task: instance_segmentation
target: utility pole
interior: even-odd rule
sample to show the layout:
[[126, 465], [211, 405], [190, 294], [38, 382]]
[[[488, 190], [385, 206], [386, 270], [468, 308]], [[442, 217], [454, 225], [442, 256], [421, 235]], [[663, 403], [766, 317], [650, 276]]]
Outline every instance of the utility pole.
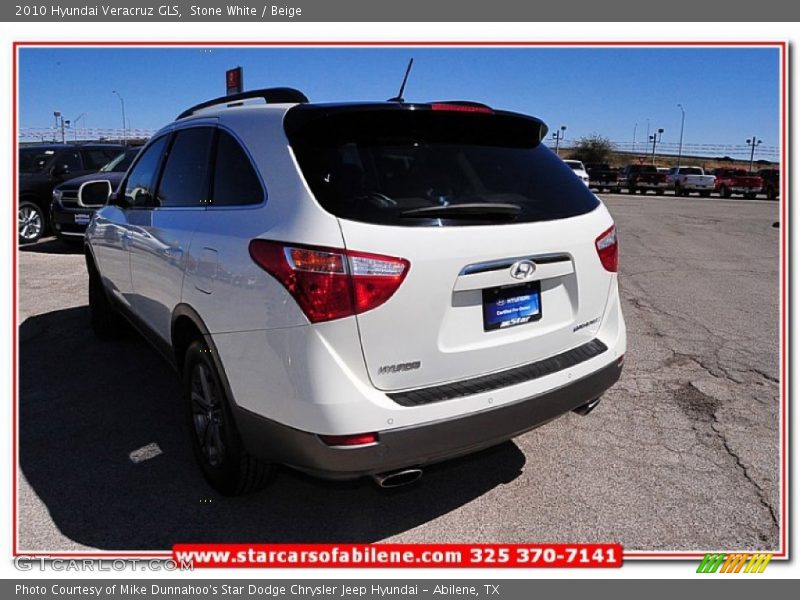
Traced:
[[636, 149], [636, 134], [638, 125], [638, 121], [634, 126], [633, 130], [632, 149], [632, 153], [634, 153], [635, 155]]

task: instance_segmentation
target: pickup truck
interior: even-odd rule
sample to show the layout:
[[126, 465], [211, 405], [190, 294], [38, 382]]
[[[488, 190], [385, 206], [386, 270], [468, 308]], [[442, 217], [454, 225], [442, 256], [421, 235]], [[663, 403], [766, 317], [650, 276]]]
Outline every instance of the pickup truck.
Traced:
[[714, 188], [722, 198], [728, 198], [735, 194], [739, 194], [748, 199], [754, 199], [759, 191], [760, 192], [763, 184], [762, 180], [758, 175], [749, 174], [746, 170], [742, 169], [723, 168], [716, 170], [715, 175], [716, 178]]
[[634, 194], [638, 191], [645, 195], [648, 190], [654, 191], [657, 195], [662, 195], [667, 187], [667, 174], [659, 173], [657, 167], [653, 165], [632, 164], [625, 167], [622, 173], [620, 185], [621, 188], [627, 188], [629, 194]]
[[676, 196], [684, 196], [694, 192], [698, 192], [700, 196], [709, 197], [714, 188], [715, 175], [706, 175], [701, 167], [691, 166], [671, 167], [667, 176], [667, 183], [668, 187], [674, 189]]
[[779, 169], [765, 169], [758, 171], [757, 175], [761, 178], [762, 184], [761, 193], [765, 194], [768, 199], [773, 200], [778, 197], [780, 184]]
[[600, 192], [604, 191], [615, 192], [620, 189], [620, 175], [618, 170], [611, 168], [608, 164], [602, 163], [590, 163], [586, 165], [586, 169], [589, 176], [589, 187]]

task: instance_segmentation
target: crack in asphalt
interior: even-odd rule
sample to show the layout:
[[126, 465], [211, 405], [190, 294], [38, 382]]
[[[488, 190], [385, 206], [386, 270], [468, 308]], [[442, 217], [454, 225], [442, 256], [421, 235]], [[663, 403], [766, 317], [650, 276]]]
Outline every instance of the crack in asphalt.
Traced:
[[[704, 324], [684, 315], [675, 315], [646, 301], [647, 292], [634, 282], [632, 287], [638, 288], [638, 293], [632, 289], [622, 286], [623, 300], [641, 316], [640, 322], [647, 327], [643, 334], [663, 341], [664, 348], [671, 353], [662, 363], [662, 367], [673, 368], [694, 364], [711, 378], [739, 385], [751, 383], [745, 375], [750, 374], [759, 377], [759, 385], [764, 385], [763, 381], [778, 385], [779, 379], [756, 367], [737, 364], [733, 366], [725, 364], [720, 354], [730, 340], [726, 336], [716, 332]], [[717, 412], [722, 401], [701, 391], [690, 379], [681, 389], [671, 391], [671, 395], [691, 420], [693, 429], [699, 443], [713, 451], [721, 448], [733, 463], [741, 477], [751, 486], [758, 501], [770, 516], [769, 534], [776, 540], [780, 526], [776, 510], [769, 501], [765, 490], [756, 480], [740, 456], [732, 446], [724, 430]], [[662, 330], [656, 320], [665, 317], [686, 323], [690, 321], [691, 328], [702, 331], [709, 345], [710, 357], [704, 357], [675, 350], [671, 344], [675, 335]], [[659, 387], [664, 387], [670, 392], [667, 381], [656, 381], [652, 383]], [[708, 436], [712, 434], [717, 443], [712, 444]], [[671, 451], [676, 450], [663, 446]]]

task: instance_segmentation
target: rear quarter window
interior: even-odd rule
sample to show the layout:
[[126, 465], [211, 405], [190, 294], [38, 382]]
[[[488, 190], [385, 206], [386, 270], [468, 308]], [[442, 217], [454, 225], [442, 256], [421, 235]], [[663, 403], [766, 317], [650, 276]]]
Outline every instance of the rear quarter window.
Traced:
[[[390, 110], [331, 112], [309, 119], [294, 130], [290, 118], [287, 133], [305, 179], [320, 204], [336, 217], [365, 222], [409, 226], [437, 226], [544, 221], [575, 216], [589, 212], [598, 206], [599, 202], [567, 165], [539, 141], [545, 130], [538, 120], [508, 113], [483, 114], [422, 110]], [[519, 207], [515, 214], [497, 214], [492, 205]], [[427, 219], [419, 209], [431, 209], [436, 207], [448, 208]], [[470, 205], [470, 214], [459, 214], [458, 205]]]

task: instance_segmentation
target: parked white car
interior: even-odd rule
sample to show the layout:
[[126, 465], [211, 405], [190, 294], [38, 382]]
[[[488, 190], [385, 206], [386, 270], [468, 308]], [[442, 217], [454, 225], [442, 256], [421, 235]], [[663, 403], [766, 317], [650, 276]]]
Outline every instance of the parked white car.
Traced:
[[571, 168], [575, 174], [577, 176], [581, 179], [588, 188], [589, 186], [589, 176], [587, 171], [583, 163], [579, 160], [568, 159], [564, 160], [565, 164]]
[[676, 196], [682, 196], [687, 195], [692, 192], [698, 192], [699, 195], [708, 197], [714, 189], [715, 180], [715, 176], [711, 175], [706, 175], [701, 167], [691, 166], [671, 167], [667, 177], [667, 187], [674, 190]]
[[243, 493], [266, 484], [278, 463], [334, 480], [370, 476], [386, 488], [418, 479], [422, 466], [498, 444], [570, 411], [587, 414], [619, 376], [627, 343], [617, 284], [617, 236], [609, 211], [541, 141], [548, 129], [539, 119], [471, 103], [383, 103], [311, 104], [296, 89], [276, 88], [220, 98], [194, 106], [151, 138], [104, 209], [97, 212], [86, 233], [91, 324], [101, 339], [118, 335], [125, 316], [166, 356], [180, 374], [194, 453], [207, 481], [223, 494]]

